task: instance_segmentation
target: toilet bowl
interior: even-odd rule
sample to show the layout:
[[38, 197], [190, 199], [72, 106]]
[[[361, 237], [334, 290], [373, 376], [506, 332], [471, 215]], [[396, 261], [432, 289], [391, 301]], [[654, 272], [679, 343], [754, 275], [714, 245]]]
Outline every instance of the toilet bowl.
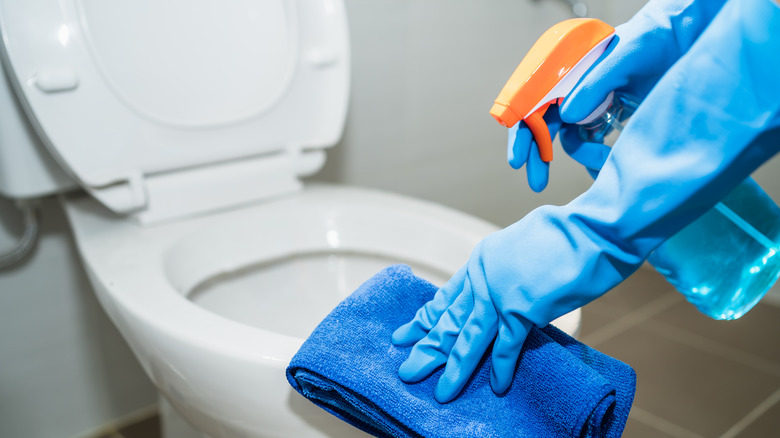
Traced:
[[[475, 218], [433, 204], [386, 193], [338, 186], [311, 186], [297, 194], [266, 203], [149, 228], [117, 218], [87, 196], [71, 196], [64, 202], [86, 269], [100, 301], [131, 346], [142, 365], [174, 410], [210, 437], [275, 437], [364, 436], [360, 432], [335, 419], [294, 392], [283, 377], [286, 365], [315, 325], [340, 301], [364, 281], [390, 263], [408, 263], [419, 276], [441, 284], [464, 263], [474, 245], [495, 227]], [[555, 323], [572, 334], [580, 324], [578, 311]]]
[[[376, 191], [333, 185], [303, 185], [301, 179], [316, 172], [324, 163], [324, 149], [337, 143], [344, 125], [349, 81], [349, 55], [343, 4], [337, 0], [207, 2], [190, 0], [185, 9], [176, 3], [139, 0], [119, 4], [71, 0], [0, 0], [0, 30], [3, 34], [1, 84], [8, 84], [15, 98], [0, 99], [0, 114], [15, 114], [31, 123], [36, 140], [22, 123], [6, 127], [28, 141], [0, 145], [0, 151], [13, 146], [16, 161], [0, 160], [0, 173], [18, 175], [12, 168], [37, 169], [20, 176], [0, 180], [0, 190], [26, 197], [60, 193], [86, 271], [99, 300], [164, 398], [164, 416], [182, 417], [204, 437], [356, 437], [365, 435], [303, 399], [288, 386], [283, 370], [311, 330], [343, 298], [376, 272], [393, 263], [409, 264], [416, 274], [440, 285], [466, 262], [473, 247], [496, 227], [474, 217], [427, 202]], [[565, 331], [575, 335], [580, 325], [579, 310], [554, 322]], [[50, 177], [52, 163], [38, 153], [38, 138], [69, 180]]]

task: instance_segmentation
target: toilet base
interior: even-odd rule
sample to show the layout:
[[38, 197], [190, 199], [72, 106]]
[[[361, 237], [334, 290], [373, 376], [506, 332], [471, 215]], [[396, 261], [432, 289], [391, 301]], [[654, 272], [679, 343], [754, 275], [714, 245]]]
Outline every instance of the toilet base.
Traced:
[[161, 438], [211, 438], [197, 430], [192, 426], [177, 413], [162, 394], [158, 394], [161, 429]]

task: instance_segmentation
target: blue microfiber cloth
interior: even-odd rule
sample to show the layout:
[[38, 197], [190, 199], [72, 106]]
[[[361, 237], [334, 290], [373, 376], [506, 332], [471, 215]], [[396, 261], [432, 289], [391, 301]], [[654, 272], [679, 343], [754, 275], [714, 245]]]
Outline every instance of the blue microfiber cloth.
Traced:
[[413, 317], [416, 310], [433, 297], [437, 287], [414, 275], [407, 265], [394, 265], [378, 273], [337, 306], [318, 326], [292, 359], [287, 370], [288, 381], [300, 393], [332, 414], [364, 431], [379, 437], [589, 437], [619, 437], [625, 425], [635, 392], [636, 378], [632, 368], [579, 342], [552, 326], [532, 330], [524, 346], [511, 388], [498, 397], [491, 390], [489, 381], [490, 361], [488, 353], [460, 396], [450, 403], [440, 405], [432, 395], [442, 369], [417, 384], [405, 384], [397, 377], [397, 370], [411, 349], [392, 346], [390, 338], [393, 331]]

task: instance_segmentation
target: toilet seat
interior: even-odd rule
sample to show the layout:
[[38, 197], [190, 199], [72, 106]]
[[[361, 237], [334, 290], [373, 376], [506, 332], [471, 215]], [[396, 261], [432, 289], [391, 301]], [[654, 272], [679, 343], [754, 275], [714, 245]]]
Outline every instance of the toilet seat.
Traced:
[[342, 1], [302, 0], [238, 0], [228, 3], [199, 0], [173, 1], [140, 0], [120, 3], [89, 0], [0, 0], [0, 58], [38, 135], [62, 167], [95, 198], [116, 213], [133, 213], [143, 222], [155, 222], [250, 202], [301, 189], [298, 178], [317, 171], [324, 163], [324, 148], [334, 145], [342, 134], [349, 92], [349, 56], [346, 18]]

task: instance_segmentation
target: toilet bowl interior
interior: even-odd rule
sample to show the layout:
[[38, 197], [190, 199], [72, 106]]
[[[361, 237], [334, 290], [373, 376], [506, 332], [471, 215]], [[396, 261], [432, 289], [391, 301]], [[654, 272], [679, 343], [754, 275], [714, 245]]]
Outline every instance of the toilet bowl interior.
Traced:
[[404, 263], [411, 266], [415, 274], [437, 285], [443, 284], [452, 274], [417, 261], [403, 260], [396, 257], [356, 252], [326, 251], [297, 254], [247, 267], [228, 274], [217, 275], [196, 286], [188, 295], [193, 302], [208, 310], [241, 323], [286, 335], [304, 338], [308, 336], [320, 321], [344, 298], [377, 272], [391, 264]]
[[[417, 275], [440, 286], [465, 263], [477, 242], [498, 228], [471, 216], [424, 201], [370, 190], [316, 184], [295, 195], [220, 213], [149, 227], [138, 226], [130, 220], [119, 220], [87, 197], [70, 197], [64, 203], [83, 259], [104, 305], [120, 327], [132, 319], [190, 342], [223, 349], [225, 336], [234, 340], [236, 350], [277, 335], [290, 341], [305, 338], [330, 310], [368, 278], [386, 266], [397, 263], [409, 264]], [[566, 333], [576, 334], [581, 316], [577, 310], [555, 322]], [[286, 357], [289, 346], [280, 340], [277, 356]], [[146, 336], [125, 335], [134, 339]]]
[[170, 284], [182, 295], [202, 308], [236, 322], [288, 336], [303, 338], [342, 300], [373, 275], [389, 265], [403, 263], [411, 266], [415, 274], [437, 285], [443, 284], [466, 262], [472, 249], [484, 235], [494, 230], [494, 226], [448, 209], [403, 197], [368, 191], [326, 188], [308, 188], [300, 195], [244, 210], [240, 215], [215, 216], [172, 240], [162, 255], [163, 270]]

